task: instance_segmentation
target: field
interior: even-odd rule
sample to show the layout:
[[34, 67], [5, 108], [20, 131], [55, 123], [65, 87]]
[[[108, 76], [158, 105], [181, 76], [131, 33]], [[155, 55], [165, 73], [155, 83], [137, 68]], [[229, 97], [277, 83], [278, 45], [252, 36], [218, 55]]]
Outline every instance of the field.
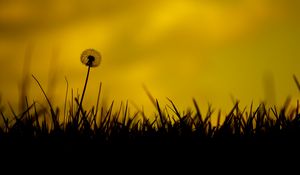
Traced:
[[[247, 108], [240, 108], [238, 100], [229, 113], [224, 116], [220, 112], [215, 112], [210, 106], [207, 112], [203, 115], [196, 100], [193, 98], [193, 109], [182, 111], [177, 108], [173, 101], [169, 99], [169, 105], [161, 106], [158, 100], [153, 97], [149, 91], [144, 89], [156, 110], [153, 116], [148, 116], [141, 110], [132, 111], [131, 106], [126, 102], [115, 108], [113, 101], [107, 109], [99, 104], [102, 84], [100, 84], [97, 103], [89, 109], [83, 108], [83, 101], [91, 68], [99, 65], [101, 57], [96, 50], [89, 49], [82, 53], [81, 62], [88, 67], [85, 83], [81, 95], [74, 96], [72, 90], [70, 98], [68, 94], [69, 89], [67, 85], [64, 108], [60, 109], [54, 107], [44, 90], [42, 85], [36, 77], [32, 75], [44, 96], [47, 102], [47, 107], [40, 106], [37, 102], [29, 103], [26, 96], [22, 103], [23, 111], [18, 114], [10, 104], [11, 115], [7, 116], [3, 111], [5, 108], [1, 106], [0, 149], [3, 150], [2, 155], [13, 159], [30, 157], [36, 160], [51, 159], [65, 162], [97, 159], [106, 163], [118, 161], [122, 164], [132, 160], [136, 163], [144, 165], [154, 160], [163, 164], [169, 161], [174, 163], [184, 160], [190, 162], [193, 158], [202, 157], [197, 162], [202, 161], [209, 164], [212, 160], [223, 163], [232, 160], [236, 163], [252, 160], [263, 163], [266, 158], [275, 162], [287, 158], [291, 155], [295, 156], [298, 151], [300, 135], [300, 105], [298, 100], [296, 105], [290, 105], [291, 101], [288, 97], [284, 106], [279, 109], [275, 106], [269, 108], [263, 103], [256, 107], [252, 104]], [[299, 81], [294, 74], [295, 85], [300, 89]]]
[[[212, 117], [215, 112], [210, 108], [206, 114], [202, 114], [200, 109], [195, 99], [193, 99], [194, 106], [194, 110], [180, 111], [173, 102], [169, 100], [170, 104], [162, 108], [158, 101], [148, 94], [156, 108], [155, 116], [146, 116], [143, 111], [130, 112], [128, 102], [122, 104], [118, 107], [114, 107], [113, 101], [108, 109], [100, 108], [98, 103], [89, 110], [83, 109], [81, 104], [83, 99], [79, 102], [79, 97], [72, 98], [71, 105], [67, 110], [67, 103], [63, 110], [55, 109], [44, 93], [45, 97], [48, 101], [48, 108], [37, 109], [36, 103], [29, 104], [26, 100], [26, 109], [21, 113], [17, 115], [11, 107], [12, 116], [5, 116], [1, 110], [2, 126], [0, 129], [0, 134], [1, 144], [12, 142], [45, 142], [78, 143], [117, 144], [191, 144], [195, 145], [218, 144], [257, 144], [274, 143], [278, 144], [285, 143], [296, 143], [300, 136], [300, 123], [299, 100], [295, 107], [291, 107], [289, 99], [288, 98], [283, 108], [277, 109], [276, 107], [268, 108], [263, 103], [256, 107], [250, 106], [249, 109], [240, 109], [238, 101], [233, 107], [231, 111], [221, 121], [221, 113], [216, 114], [216, 124], [213, 124]], [[44, 92], [41, 85], [34, 76], [33, 77], [41, 87], [41, 91]], [[98, 96], [100, 96], [101, 87], [100, 87]]]
[[[162, 107], [156, 99], [148, 92], [149, 97], [156, 109], [154, 116], [146, 116], [143, 111], [132, 112], [127, 101], [116, 108], [113, 101], [108, 109], [99, 106], [100, 86], [97, 104], [88, 110], [82, 107], [83, 96], [72, 97], [68, 108], [66, 94], [65, 106], [63, 110], [55, 109], [48, 98], [37, 78], [33, 76], [48, 102], [47, 108], [39, 108], [36, 103], [29, 104], [26, 99], [24, 103], [26, 109], [18, 115], [11, 107], [12, 116], [6, 116], [1, 110], [2, 125], [0, 129], [0, 147], [3, 151], [1, 156], [5, 156], [14, 163], [16, 163], [15, 157], [24, 162], [30, 157], [35, 160], [55, 160], [63, 164], [77, 164], [81, 166], [88, 162], [92, 163], [101, 162], [111, 165], [126, 165], [133, 161], [136, 166], [147, 167], [154, 159], [159, 167], [166, 168], [163, 164], [170, 163], [174, 164], [196, 165], [200, 162], [206, 165], [224, 165], [229, 166], [233, 163], [237, 166], [248, 166], [253, 159], [260, 167], [265, 167], [266, 161], [276, 164], [283, 160], [290, 162], [292, 156], [296, 156], [298, 152], [300, 133], [300, 108], [299, 100], [293, 108], [288, 98], [281, 110], [276, 107], [268, 108], [263, 103], [256, 107], [251, 104], [249, 108], [239, 108], [239, 101], [233, 106], [231, 111], [225, 116], [221, 116], [221, 112], [214, 112], [210, 107], [207, 113], [202, 114], [200, 108], [195, 99], [193, 99], [193, 110], [180, 111], [171, 99], [168, 106]], [[297, 77], [293, 76], [297, 85], [298, 85]], [[216, 118], [211, 118], [216, 114]], [[85, 163], [80, 162], [85, 159]], [[87, 84], [86, 80], [84, 90]]]

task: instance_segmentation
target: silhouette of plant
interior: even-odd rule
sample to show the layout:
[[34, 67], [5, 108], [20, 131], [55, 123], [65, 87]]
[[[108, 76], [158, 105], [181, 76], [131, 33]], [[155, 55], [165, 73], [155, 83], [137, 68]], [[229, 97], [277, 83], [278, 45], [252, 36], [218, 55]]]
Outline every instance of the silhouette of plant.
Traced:
[[[132, 148], [140, 148], [144, 149], [142, 145], [150, 145], [151, 149], [158, 145], [157, 150], [165, 153], [166, 149], [171, 149], [167, 146], [181, 145], [174, 151], [177, 152], [181, 149], [184, 151], [197, 150], [208, 153], [208, 149], [215, 148], [221, 148], [221, 146], [227, 145], [225, 152], [229, 152], [228, 156], [237, 148], [241, 148], [247, 152], [257, 145], [267, 145], [272, 144], [272, 148], [278, 149], [275, 144], [299, 146], [298, 142], [300, 139], [300, 107], [298, 100], [296, 107], [290, 107], [290, 98], [279, 111], [276, 107], [268, 108], [262, 103], [255, 109], [252, 103], [249, 109], [241, 108], [237, 101], [230, 112], [221, 119], [221, 112], [217, 113], [217, 118], [214, 118], [214, 110], [209, 106], [206, 114], [202, 113], [196, 100], [193, 99], [194, 110], [181, 111], [172, 100], [168, 99], [170, 105], [164, 107], [145, 89], [147, 94], [154, 105], [156, 110], [153, 116], [148, 116], [142, 111], [137, 110], [133, 114], [128, 103], [122, 103], [116, 110], [114, 106], [114, 102], [107, 108], [102, 107], [98, 109], [101, 88], [102, 84], [100, 83], [96, 107], [87, 110], [82, 107], [82, 103], [89, 76], [90, 68], [98, 66], [101, 60], [100, 53], [92, 49], [88, 49], [83, 52], [81, 56], [82, 63], [88, 67], [88, 70], [81, 98], [79, 103], [79, 97], [73, 98], [73, 89], [69, 110], [63, 110], [62, 121], [59, 119], [60, 115], [60, 110], [54, 108], [42, 87], [41, 83], [33, 76], [46, 99], [49, 107], [47, 110], [45, 107], [40, 108], [35, 100], [31, 105], [26, 99], [26, 108], [21, 114], [16, 114], [10, 105], [12, 116], [8, 116], [3, 113], [3, 106], [0, 110], [0, 146], [9, 145], [2, 150], [13, 148], [10, 143], [14, 143], [18, 146], [29, 142], [29, 151], [32, 145], [31, 142], [38, 143], [49, 144], [51, 149], [56, 150], [52, 145], [60, 145], [67, 149], [78, 149], [86, 151], [91, 150], [93, 154], [101, 144], [103, 152], [106, 152], [106, 145], [138, 145]], [[257, 150], [261, 153], [269, 148], [269, 146]], [[298, 87], [298, 81], [294, 75], [294, 79]], [[213, 124], [212, 120], [216, 119], [217, 123]], [[66, 108], [67, 96], [64, 107]], [[67, 93], [68, 91], [68, 81], [67, 83]], [[74, 100], [78, 106], [74, 105]]]
[[86, 78], [83, 90], [80, 101], [78, 109], [76, 115], [77, 118], [79, 114], [82, 109], [82, 104], [85, 93], [88, 80], [89, 76], [90, 70], [91, 67], [95, 67], [99, 66], [99, 65], [101, 61], [101, 54], [97, 51], [93, 49], [87, 49], [83, 51], [81, 55], [81, 61], [84, 65], [88, 66], [88, 69]]

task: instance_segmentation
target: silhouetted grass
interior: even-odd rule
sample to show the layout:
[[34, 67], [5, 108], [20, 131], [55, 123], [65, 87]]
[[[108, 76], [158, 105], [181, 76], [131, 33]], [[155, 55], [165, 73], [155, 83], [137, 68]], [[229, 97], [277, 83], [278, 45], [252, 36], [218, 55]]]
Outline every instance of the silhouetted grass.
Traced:
[[[64, 109], [60, 110], [54, 108], [37, 79], [33, 76], [49, 104], [46, 108], [35, 102], [29, 104], [26, 97], [25, 103], [26, 109], [18, 115], [10, 106], [12, 116], [6, 116], [3, 111], [4, 107], [0, 108], [1, 121], [0, 134], [0, 150], [2, 156], [6, 155], [11, 158], [17, 157], [22, 160], [26, 157], [37, 158], [35, 161], [53, 159], [56, 167], [58, 161], [64, 164], [75, 164], [81, 167], [88, 160], [94, 160], [88, 163], [102, 162], [112, 165], [141, 166], [146, 168], [148, 164], [156, 162], [163, 168], [167, 160], [174, 164], [184, 164], [188, 167], [194, 164], [193, 168], [199, 167], [199, 161], [211, 166], [226, 164], [227, 167], [249, 166], [253, 162], [265, 165], [264, 159], [276, 164], [283, 159], [298, 155], [300, 135], [300, 123], [299, 100], [296, 107], [291, 107], [289, 99], [279, 111], [276, 107], [268, 108], [262, 103], [255, 109], [251, 103], [250, 109], [241, 109], [238, 101], [224, 118], [219, 111], [216, 115], [210, 106], [206, 114], [202, 114], [198, 103], [193, 98], [193, 109], [184, 111], [179, 110], [171, 99], [166, 107], [162, 107], [156, 99], [148, 92], [149, 97], [155, 106], [156, 111], [152, 116], [148, 116], [142, 111], [132, 112], [127, 101], [116, 108], [113, 101], [108, 108], [99, 107], [101, 83], [99, 89], [97, 103], [88, 110], [82, 107], [79, 96], [74, 97], [72, 92], [68, 107], [67, 102], [68, 97], [66, 94]], [[135, 161], [134, 165], [128, 160]], [[36, 162], [44, 166], [42, 162]]]
[[[128, 152], [123, 158], [130, 157], [132, 151], [146, 158], [157, 155], [152, 153], [160, 153], [170, 158], [174, 154], [192, 155], [196, 153], [202, 157], [207, 154], [216, 156], [220, 153], [226, 153], [224, 159], [229, 157], [233, 154], [249, 156], [254, 152], [266, 154], [267, 149], [277, 154], [281, 152], [289, 154], [298, 148], [300, 137], [300, 123], [299, 100], [296, 107], [291, 107], [289, 98], [279, 111], [276, 107], [268, 108], [263, 103], [256, 107], [251, 104], [249, 109], [241, 109], [237, 101], [225, 118], [220, 112], [215, 116], [210, 105], [206, 114], [201, 113], [198, 103], [193, 98], [193, 110], [180, 111], [172, 100], [168, 99], [169, 104], [163, 108], [157, 99], [156, 100], [144, 86], [146, 92], [154, 106], [156, 111], [152, 116], [148, 116], [142, 111], [137, 110], [133, 113], [127, 101], [116, 108], [113, 101], [108, 108], [100, 107], [100, 96], [102, 84], [100, 83], [96, 105], [86, 110], [82, 105], [83, 99], [91, 67], [97, 66], [101, 60], [101, 55], [94, 50], [88, 50], [89, 54], [82, 54], [82, 62], [89, 67], [81, 96], [74, 97], [73, 90], [71, 92], [71, 97], [68, 102], [68, 80], [63, 110], [54, 107], [37, 78], [32, 76], [41, 90], [47, 102], [47, 108], [36, 102], [29, 103], [26, 97], [22, 104], [23, 112], [17, 115], [12, 106], [9, 105], [12, 115], [8, 116], [3, 113], [4, 107], [0, 107], [1, 122], [0, 133], [0, 150], [9, 153], [38, 153], [42, 152], [42, 157], [48, 152], [59, 156], [64, 155], [68, 152], [75, 157], [82, 153], [92, 156], [100, 152], [102, 157], [107, 154], [109, 158], [113, 155], [123, 155]], [[298, 80], [295, 75], [293, 77], [298, 88], [300, 88]]]
[[[62, 114], [57, 109], [56, 112], [48, 99], [49, 110], [43, 109], [38, 109], [37, 103], [30, 104], [26, 101], [27, 108], [23, 113], [16, 115], [12, 108], [13, 116], [6, 116], [0, 110], [3, 125], [0, 129], [0, 142], [13, 141], [36, 141], [40, 140], [66, 142], [75, 142], [80, 141], [106, 144], [195, 144], [226, 143], [249, 143], [295, 142], [300, 138], [300, 122], [299, 103], [292, 109], [286, 104], [283, 108], [278, 111], [275, 107], [267, 109], [264, 104], [260, 104], [257, 108], [253, 109], [252, 104], [249, 110], [241, 110], [237, 102], [232, 109], [226, 116], [224, 120], [220, 121], [221, 116], [220, 112], [214, 120], [213, 113], [211, 107], [206, 114], [202, 114], [196, 100], [193, 100], [194, 104], [194, 110], [190, 110], [182, 113], [169, 98], [170, 105], [163, 109], [157, 100], [155, 102], [156, 108], [156, 112], [154, 116], [146, 116], [143, 111], [138, 111], [131, 113], [127, 102], [114, 110], [114, 101], [107, 110], [102, 107], [98, 112], [98, 101], [96, 106], [89, 110], [83, 109], [77, 97], [74, 101], [66, 113]], [[217, 121], [217, 124], [213, 125], [212, 120]], [[76, 113], [79, 108], [79, 114]]]

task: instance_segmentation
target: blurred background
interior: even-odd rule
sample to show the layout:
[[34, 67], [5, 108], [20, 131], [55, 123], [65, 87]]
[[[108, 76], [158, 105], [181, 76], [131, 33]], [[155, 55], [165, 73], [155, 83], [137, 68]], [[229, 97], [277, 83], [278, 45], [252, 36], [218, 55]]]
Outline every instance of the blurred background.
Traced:
[[166, 97], [170, 97], [181, 110], [193, 106], [192, 97], [197, 100], [201, 108], [207, 108], [208, 104], [212, 104], [213, 108], [228, 112], [233, 105], [234, 101], [238, 99], [243, 106], [265, 102], [271, 105], [282, 105], [289, 95], [294, 101], [300, 96], [292, 77], [293, 73], [300, 78], [300, 1], [296, 0], [145, 0], [126, 0], [122, 1], [110, 0], [46, 0], [42, 1], [34, 0], [16, 0], [6, 1], [0, 0], [0, 84], [1, 104], [5, 106], [10, 103], [15, 109], [19, 109], [20, 103], [27, 95], [29, 101], [46, 102], [31, 74], [37, 77], [55, 106], [63, 106], [66, 90], [66, 77], [69, 83], [69, 98], [72, 87], [75, 94], [82, 92], [87, 69], [80, 61], [81, 52], [88, 48], [93, 48], [101, 52], [103, 58], [100, 67], [92, 68], [84, 102], [84, 106], [89, 108], [96, 103], [99, 83], [103, 83], [101, 98], [102, 103], [114, 100], [118, 103], [128, 100], [132, 104], [151, 112], [155, 109], [152, 105], [143, 88], [144, 85], [163, 105], [167, 103]]

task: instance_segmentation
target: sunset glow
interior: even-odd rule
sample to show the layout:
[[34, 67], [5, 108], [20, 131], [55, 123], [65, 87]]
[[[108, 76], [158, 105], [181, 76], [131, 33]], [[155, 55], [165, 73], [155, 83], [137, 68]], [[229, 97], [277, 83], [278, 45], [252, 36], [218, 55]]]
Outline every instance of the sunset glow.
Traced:
[[295, 100], [300, 97], [297, 87], [293, 79], [293, 73], [300, 78], [300, 11], [300, 2], [291, 0], [270, 1], [266, 0], [228, 0], [224, 1], [192, 0], [165, 0], [143, 1], [131, 0], [119, 2], [115, 1], [55, 0], [37, 3], [33, 1], [0, 2], [0, 83], [1, 105], [7, 106], [8, 102], [18, 110], [22, 82], [27, 79], [26, 92], [30, 101], [46, 102], [39, 88], [31, 77], [31, 74], [35, 75], [44, 87], [52, 101], [59, 106], [63, 106], [66, 89], [66, 76], [70, 89], [74, 88], [74, 94], [81, 93], [86, 74], [86, 67], [82, 65], [80, 58], [81, 54], [85, 49], [92, 48], [100, 52], [102, 57], [100, 66], [92, 70], [85, 96], [84, 106], [90, 106], [95, 105], [100, 81], [103, 85], [101, 95], [101, 103], [109, 103], [114, 99], [118, 105], [121, 101], [128, 101], [139, 108], [151, 113], [154, 109], [144, 90], [143, 85], [163, 104], [168, 103], [167, 97], [173, 100], [179, 108], [185, 109], [192, 105], [192, 98], [196, 99], [204, 110], [210, 104], [216, 109], [227, 111], [233, 106], [233, 100], [239, 100], [243, 106], [249, 105], [252, 101], [256, 104], [265, 101], [271, 105], [282, 105], [288, 96]]

